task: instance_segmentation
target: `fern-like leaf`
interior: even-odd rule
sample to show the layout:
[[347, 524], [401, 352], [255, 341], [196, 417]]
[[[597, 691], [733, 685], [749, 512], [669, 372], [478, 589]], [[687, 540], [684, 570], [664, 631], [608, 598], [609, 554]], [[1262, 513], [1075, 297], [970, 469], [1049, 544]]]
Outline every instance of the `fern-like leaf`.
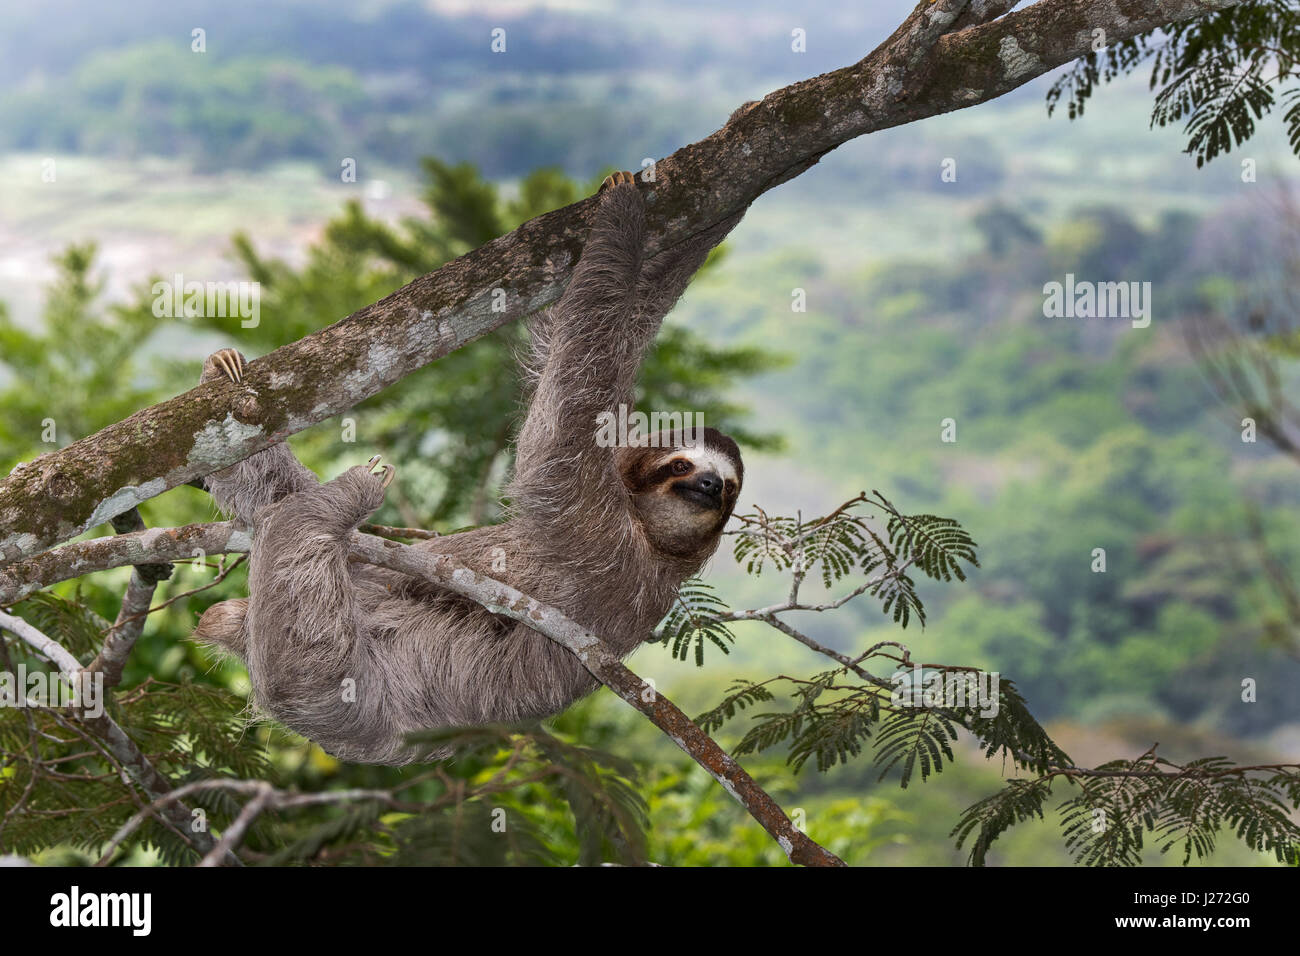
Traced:
[[696, 666], [703, 666], [705, 644], [710, 643], [725, 654], [729, 654], [728, 642], [735, 642], [729, 628], [717, 618], [728, 610], [726, 605], [716, 594], [712, 586], [693, 577], [683, 584], [671, 610], [660, 627], [661, 643], [669, 649], [674, 658], [684, 660], [693, 646]]

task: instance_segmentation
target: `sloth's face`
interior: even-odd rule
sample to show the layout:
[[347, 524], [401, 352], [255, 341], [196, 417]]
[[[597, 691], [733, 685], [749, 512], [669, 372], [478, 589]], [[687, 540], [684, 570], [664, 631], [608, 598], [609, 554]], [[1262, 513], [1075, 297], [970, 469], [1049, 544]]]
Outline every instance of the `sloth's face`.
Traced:
[[735, 505], [743, 479], [743, 467], [735, 441], [709, 428], [703, 442], [692, 447], [673, 443], [673, 433], [661, 433], [649, 448], [623, 449], [622, 475], [648, 538], [656, 548], [674, 556], [688, 557], [712, 549]]

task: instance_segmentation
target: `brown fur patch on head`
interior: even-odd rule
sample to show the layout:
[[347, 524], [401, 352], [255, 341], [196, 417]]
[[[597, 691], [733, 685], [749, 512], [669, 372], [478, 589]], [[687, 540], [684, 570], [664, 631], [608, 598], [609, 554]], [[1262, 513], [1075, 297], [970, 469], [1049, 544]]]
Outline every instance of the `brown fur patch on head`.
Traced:
[[676, 557], [707, 557], [716, 548], [722, 529], [732, 512], [743, 483], [743, 466], [738, 445], [731, 438], [712, 428], [703, 429], [702, 440], [689, 445], [679, 431], [657, 433], [646, 445], [616, 448], [616, 460], [620, 474], [649, 540], [659, 550]]

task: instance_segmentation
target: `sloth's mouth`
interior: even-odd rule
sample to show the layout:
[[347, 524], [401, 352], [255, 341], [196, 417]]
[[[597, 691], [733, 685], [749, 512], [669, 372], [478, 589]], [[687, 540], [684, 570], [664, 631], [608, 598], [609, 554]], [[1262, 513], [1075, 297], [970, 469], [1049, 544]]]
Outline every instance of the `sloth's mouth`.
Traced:
[[681, 496], [701, 507], [711, 510], [715, 510], [721, 506], [721, 496], [716, 497], [686, 486], [678, 485], [674, 490]]

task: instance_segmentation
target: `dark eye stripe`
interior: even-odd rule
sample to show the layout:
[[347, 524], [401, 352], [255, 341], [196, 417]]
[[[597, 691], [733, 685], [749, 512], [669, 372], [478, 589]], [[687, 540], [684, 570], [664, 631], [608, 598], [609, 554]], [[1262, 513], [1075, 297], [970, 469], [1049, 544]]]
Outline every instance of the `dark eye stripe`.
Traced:
[[647, 486], [651, 486], [659, 484], [670, 478], [675, 477], [672, 471], [671, 463], [661, 465], [654, 469], [647, 477], [646, 482]]

